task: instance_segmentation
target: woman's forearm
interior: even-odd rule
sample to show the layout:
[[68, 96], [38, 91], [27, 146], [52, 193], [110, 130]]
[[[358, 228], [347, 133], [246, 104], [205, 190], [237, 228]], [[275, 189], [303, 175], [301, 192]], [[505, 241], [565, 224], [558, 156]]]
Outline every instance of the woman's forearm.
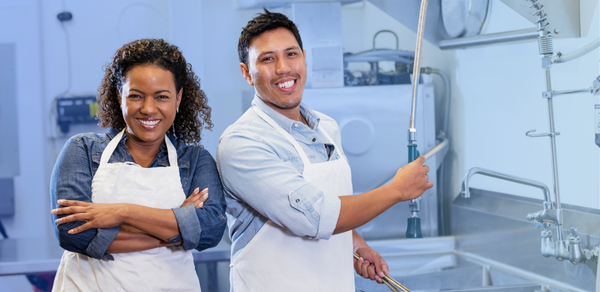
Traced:
[[130, 225], [165, 242], [174, 237], [180, 233], [178, 224], [175, 215], [171, 209], [161, 209], [153, 208], [132, 204], [126, 204], [120, 213], [123, 219], [123, 223]]
[[134, 227], [123, 224], [117, 236], [105, 252], [112, 253], [123, 253], [141, 251], [152, 249], [154, 248], [172, 245], [167, 242], [146, 233]]

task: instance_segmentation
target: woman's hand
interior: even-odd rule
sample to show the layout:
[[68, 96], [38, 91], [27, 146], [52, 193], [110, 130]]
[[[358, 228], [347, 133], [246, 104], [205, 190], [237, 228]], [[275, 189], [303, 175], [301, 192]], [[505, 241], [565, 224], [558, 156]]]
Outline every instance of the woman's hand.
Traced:
[[381, 284], [382, 283], [382, 278], [387, 274], [389, 274], [387, 263], [385, 261], [378, 253], [368, 246], [363, 247], [359, 248], [355, 251], [360, 255], [360, 259], [354, 259], [354, 266], [356, 273], [368, 279], [374, 280]]
[[193, 204], [195, 205], [195, 208], [199, 208], [203, 207], [203, 203], [208, 199], [208, 188], [203, 189], [200, 193], [199, 188], [196, 188], [190, 196], [186, 198], [184, 202], [182, 203], [181, 207], [185, 207], [190, 205]]
[[93, 228], [109, 228], [122, 224], [124, 219], [121, 214], [124, 214], [127, 204], [116, 204], [94, 203], [90, 203], [79, 201], [61, 199], [56, 202], [60, 205], [65, 207], [52, 210], [52, 214], [59, 215], [73, 214], [68, 216], [63, 217], [56, 220], [56, 224], [58, 225], [69, 222], [81, 221], [85, 221], [86, 223], [78, 227], [72, 229], [67, 232], [70, 234], [75, 234]]

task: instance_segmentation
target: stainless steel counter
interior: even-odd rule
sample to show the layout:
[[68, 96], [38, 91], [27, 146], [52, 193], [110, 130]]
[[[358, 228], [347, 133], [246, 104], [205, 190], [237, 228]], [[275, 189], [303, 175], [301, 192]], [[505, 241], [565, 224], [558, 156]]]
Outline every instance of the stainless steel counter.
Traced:
[[[21, 238], [17, 239], [8, 239], [0, 240], [0, 276], [41, 273], [55, 272], [59, 265], [64, 250], [58, 244], [56, 238]], [[230, 255], [230, 244], [223, 239], [216, 247], [201, 252], [193, 251], [194, 261], [199, 262], [224, 261], [229, 261]]]

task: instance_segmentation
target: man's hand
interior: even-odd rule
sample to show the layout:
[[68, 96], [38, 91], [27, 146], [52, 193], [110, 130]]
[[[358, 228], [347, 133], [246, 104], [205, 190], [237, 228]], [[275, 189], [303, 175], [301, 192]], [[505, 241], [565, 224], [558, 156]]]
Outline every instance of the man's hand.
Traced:
[[387, 263], [385, 261], [378, 253], [368, 246], [363, 247], [359, 248], [355, 251], [360, 255], [360, 259], [354, 259], [354, 266], [356, 273], [366, 278], [377, 281], [379, 283], [383, 283], [382, 278], [387, 274], [389, 274]]
[[399, 202], [419, 198], [425, 191], [433, 186], [433, 182], [428, 181], [429, 178], [428, 173], [430, 169], [428, 165], [423, 165], [425, 161], [425, 156], [420, 156], [414, 161], [404, 166], [398, 170], [392, 182], [385, 187], [391, 188], [391, 190], [399, 194]]
[[181, 207], [185, 207], [194, 204], [196, 209], [199, 208], [203, 207], [203, 203], [208, 199], [208, 188], [203, 189], [200, 193], [199, 188], [196, 188], [190, 196], [188, 196], [182, 204]]

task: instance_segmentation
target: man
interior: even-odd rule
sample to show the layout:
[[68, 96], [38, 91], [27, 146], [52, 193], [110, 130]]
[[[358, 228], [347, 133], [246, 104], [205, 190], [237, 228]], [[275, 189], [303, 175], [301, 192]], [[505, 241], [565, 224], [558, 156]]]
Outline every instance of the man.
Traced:
[[250, 109], [221, 135], [217, 157], [217, 161], [226, 194], [228, 222], [232, 242], [231, 275], [232, 291], [354, 291], [353, 260], [352, 253], [357, 252], [362, 258], [354, 261], [354, 268], [360, 275], [379, 281], [388, 272], [386, 263], [353, 229], [359, 227], [399, 202], [416, 198], [434, 184], [427, 181], [429, 168], [422, 157], [400, 169], [391, 183], [369, 192], [353, 196], [350, 169], [341, 147], [340, 131], [335, 121], [327, 116], [311, 110], [301, 102], [307, 74], [305, 52], [296, 26], [285, 15], [270, 12], [265, 9], [265, 13], [257, 15], [243, 30], [238, 45], [241, 72], [248, 83], [254, 87], [256, 93]]

